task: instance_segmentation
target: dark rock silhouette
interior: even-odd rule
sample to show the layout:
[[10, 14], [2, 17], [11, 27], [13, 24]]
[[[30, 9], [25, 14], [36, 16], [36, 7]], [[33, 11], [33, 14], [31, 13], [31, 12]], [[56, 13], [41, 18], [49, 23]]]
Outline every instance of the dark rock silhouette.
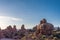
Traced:
[[[26, 29], [25, 26], [23, 23], [21, 27], [21, 29], [17, 30], [16, 25], [14, 25], [13, 27], [10, 25], [6, 28], [7, 29], [1, 30], [1, 28], [0, 28], [0, 40], [1, 38], [12, 38], [12, 39], [21, 39], [21, 40], [44, 40], [44, 38], [47, 38], [52, 40], [52, 36], [54, 37], [60, 38], [59, 34], [60, 35], [60, 33], [56, 31], [60, 31], [59, 27], [58, 30], [54, 31], [55, 30], [54, 28], [54, 25], [50, 23], [48, 23], [46, 19], [42, 19], [39, 24], [34, 27], [33, 27], [33, 29]], [[51, 36], [51, 35], [53, 35]]]

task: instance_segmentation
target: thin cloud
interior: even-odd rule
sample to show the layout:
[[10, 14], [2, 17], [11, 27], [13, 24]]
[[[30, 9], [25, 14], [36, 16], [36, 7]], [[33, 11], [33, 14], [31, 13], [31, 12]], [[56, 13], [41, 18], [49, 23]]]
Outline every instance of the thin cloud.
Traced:
[[0, 20], [6, 20], [17, 21], [23, 21], [23, 19], [21, 18], [10, 17], [6, 16], [0, 16]]

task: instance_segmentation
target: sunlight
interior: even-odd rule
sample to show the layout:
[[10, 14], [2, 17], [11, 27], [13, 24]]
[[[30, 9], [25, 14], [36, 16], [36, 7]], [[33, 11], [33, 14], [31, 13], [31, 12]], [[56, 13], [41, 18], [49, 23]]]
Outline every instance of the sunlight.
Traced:
[[3, 30], [4, 29], [9, 25], [11, 25], [15, 22], [22, 21], [24, 20], [20, 18], [9, 17], [5, 16], [0, 16], [0, 26]]

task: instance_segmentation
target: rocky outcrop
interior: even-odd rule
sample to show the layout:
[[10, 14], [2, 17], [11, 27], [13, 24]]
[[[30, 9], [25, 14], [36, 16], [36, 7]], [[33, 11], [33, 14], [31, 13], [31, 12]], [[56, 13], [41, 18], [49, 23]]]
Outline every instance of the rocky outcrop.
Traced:
[[42, 34], [46, 34], [44, 35], [48, 34], [52, 34], [53, 29], [54, 31], [54, 26], [50, 23], [48, 23], [46, 19], [42, 19], [40, 22], [40, 23], [37, 27], [37, 32]]

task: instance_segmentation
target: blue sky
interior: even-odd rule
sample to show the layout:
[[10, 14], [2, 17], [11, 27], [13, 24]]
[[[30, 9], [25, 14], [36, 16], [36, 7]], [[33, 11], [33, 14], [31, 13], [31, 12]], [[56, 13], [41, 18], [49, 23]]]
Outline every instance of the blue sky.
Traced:
[[37, 24], [39, 24], [40, 20], [44, 18], [46, 18], [48, 22], [52, 23], [54, 26], [60, 26], [60, 17], [59, 19], [60, 15], [60, 0], [0, 0], [0, 25], [2, 29], [7, 28], [4, 26], [12, 25], [16, 24], [18, 29], [19, 28], [21, 28], [19, 27], [23, 24], [25, 24], [26, 28], [31, 28], [35, 26]]

